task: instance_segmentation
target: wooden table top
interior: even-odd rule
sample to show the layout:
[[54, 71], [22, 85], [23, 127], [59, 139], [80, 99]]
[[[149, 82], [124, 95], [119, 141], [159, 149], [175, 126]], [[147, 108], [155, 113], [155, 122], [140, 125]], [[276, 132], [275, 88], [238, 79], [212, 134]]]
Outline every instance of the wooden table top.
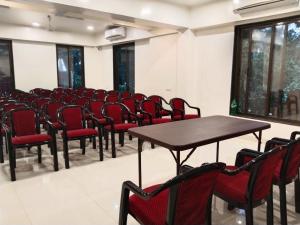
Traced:
[[255, 121], [224, 116], [211, 116], [197, 119], [185, 120], [161, 124], [133, 128], [129, 129], [128, 133], [145, 141], [148, 141], [163, 147], [173, 150], [186, 150], [216, 142], [232, 138], [267, 129], [272, 126], [268, 123]]

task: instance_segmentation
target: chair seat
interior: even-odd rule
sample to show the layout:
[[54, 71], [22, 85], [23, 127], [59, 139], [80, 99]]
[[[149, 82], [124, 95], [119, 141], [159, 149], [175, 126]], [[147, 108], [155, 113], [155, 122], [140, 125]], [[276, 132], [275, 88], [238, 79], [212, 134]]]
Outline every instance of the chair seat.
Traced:
[[[214, 191], [216, 195], [224, 199], [224, 200], [239, 203], [246, 203], [247, 199], [246, 198], [246, 194], [248, 185], [249, 175], [250, 175], [248, 171], [241, 171], [241, 172], [235, 175], [231, 176], [221, 173], [218, 177], [216, 183], [215, 189]], [[234, 166], [227, 166], [226, 169], [230, 170], [234, 170], [238, 168]]]
[[[153, 118], [152, 120], [152, 124], [158, 124], [172, 122], [172, 120], [168, 118]], [[149, 119], [145, 119], [144, 121], [143, 119], [143, 124], [146, 125], [150, 124], [150, 120]]]
[[94, 136], [98, 135], [98, 131], [94, 129], [86, 128], [87, 129], [83, 129], [71, 130], [67, 131], [67, 137], [70, 138], [76, 138], [81, 137]]
[[51, 141], [51, 136], [44, 134], [36, 134], [32, 135], [20, 136], [12, 137], [12, 144], [15, 145], [23, 145], [30, 144], [41, 143]]
[[[184, 120], [192, 119], [199, 118], [201, 118], [197, 115], [199, 114], [185, 114], [184, 116]], [[174, 120], [181, 120], [182, 118], [182, 116], [180, 115], [175, 115], [174, 118]]]
[[[114, 127], [115, 131], [126, 131], [131, 128], [137, 127], [138, 125], [134, 123], [123, 123], [121, 124], [114, 124]], [[105, 125], [105, 129], [110, 130], [111, 130], [111, 126], [109, 125], [107, 125], [106, 127]]]
[[[134, 114], [140, 119], [144, 118], [143, 117], [143, 115], [141, 114]], [[127, 120], [128, 120], [128, 114], [124, 114], [124, 119]], [[135, 117], [131, 116], [131, 119], [133, 120], [137, 119]]]
[[[130, 197], [129, 202], [129, 213], [139, 221], [143, 224], [152, 225], [165, 225], [166, 223], [166, 218], [169, 190], [167, 189], [162, 192], [156, 196], [147, 201], [144, 200], [140, 198], [136, 195], [135, 194]], [[148, 188], [144, 189], [144, 191], [149, 192], [151, 192], [158, 188], [161, 185], [156, 185]]]
[[[107, 123], [105, 118], [97, 118], [100, 124], [103, 125]], [[88, 126], [91, 127], [92, 127], [93, 121], [92, 120], [88, 120]]]
[[169, 116], [170, 114], [170, 112], [166, 110], [160, 110], [160, 115], [163, 116]]

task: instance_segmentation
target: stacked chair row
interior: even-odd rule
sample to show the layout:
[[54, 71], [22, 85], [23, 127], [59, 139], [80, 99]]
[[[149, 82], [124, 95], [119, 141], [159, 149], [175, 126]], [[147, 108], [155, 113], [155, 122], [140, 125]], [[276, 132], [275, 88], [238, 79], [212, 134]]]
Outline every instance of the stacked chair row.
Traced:
[[286, 190], [286, 185], [293, 182], [298, 177], [300, 162], [300, 138], [296, 139], [300, 132], [293, 132], [290, 139], [274, 138], [267, 142], [264, 154], [246, 148], [237, 153], [235, 165], [231, 166], [221, 163], [205, 164], [201, 167], [195, 168], [186, 165], [181, 168], [181, 174], [163, 184], [154, 185], [148, 188], [142, 189], [130, 181], [123, 182], [119, 218], [119, 225], [123, 225], [127, 224], [128, 213], [133, 217], [141, 224], [154, 224], [158, 225], [169, 224], [193, 225], [198, 224], [212, 224], [211, 210], [212, 196], [214, 195], [222, 199], [228, 203], [228, 209], [238, 208], [246, 210], [246, 225], [253, 225], [253, 209], [267, 202], [267, 220], [266, 224], [273, 225], [273, 185], [279, 186], [280, 194], [280, 214], [281, 220], [280, 224], [287, 225]]
[[[124, 134], [131, 128], [148, 125], [170, 122], [178, 120], [196, 118], [200, 118], [200, 109], [195, 107], [191, 107], [185, 100], [178, 98], [171, 99], [170, 104], [164, 99], [158, 95], [147, 97], [142, 94], [135, 94], [129, 97], [112, 99], [105, 101], [83, 95], [68, 101], [66, 97], [58, 98], [53, 98], [53, 93], [64, 92], [60, 91], [49, 92], [42, 89], [38, 89], [29, 93], [18, 91], [7, 96], [0, 97], [0, 108], [2, 124], [0, 142], [0, 162], [4, 163], [3, 150], [4, 145], [3, 138], [5, 136], [5, 143], [6, 151], [9, 156], [11, 179], [16, 180], [15, 170], [16, 166], [16, 149], [37, 146], [38, 150], [38, 162], [42, 163], [42, 145], [48, 145], [53, 159], [54, 171], [58, 170], [56, 134], [60, 135], [63, 141], [63, 154], [66, 168], [70, 168], [69, 161], [69, 154], [68, 141], [79, 140], [83, 155], [85, 154], [86, 144], [86, 139], [92, 140], [94, 150], [97, 146], [96, 140], [98, 139], [99, 153], [99, 157], [101, 161], [104, 159], [102, 138], [105, 137], [105, 149], [108, 150], [108, 145], [109, 135], [111, 135], [112, 158], [116, 158], [116, 152], [115, 135], [119, 133], [119, 141], [122, 147], [124, 144]], [[185, 105], [195, 110], [196, 114], [185, 114]], [[171, 110], [164, 109], [162, 103], [170, 106]], [[115, 96], [115, 93], [106, 96]], [[80, 94], [88, 92], [84, 91]]]

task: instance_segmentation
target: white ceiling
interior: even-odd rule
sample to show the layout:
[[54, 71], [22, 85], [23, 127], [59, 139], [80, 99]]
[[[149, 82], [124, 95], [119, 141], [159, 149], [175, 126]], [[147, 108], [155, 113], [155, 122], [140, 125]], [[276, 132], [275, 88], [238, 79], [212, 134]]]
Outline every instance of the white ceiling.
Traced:
[[197, 6], [203, 4], [219, 1], [221, 0], [159, 0], [157, 1], [169, 2], [167, 3], [172, 3], [185, 6], [190, 7]]

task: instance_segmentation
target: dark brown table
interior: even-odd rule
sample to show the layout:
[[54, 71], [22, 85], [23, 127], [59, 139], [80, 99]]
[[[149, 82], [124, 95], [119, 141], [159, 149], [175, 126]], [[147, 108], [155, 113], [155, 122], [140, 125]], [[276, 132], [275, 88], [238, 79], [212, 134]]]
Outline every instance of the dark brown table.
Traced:
[[[141, 155], [143, 142], [148, 141], [154, 144], [167, 148], [171, 153], [176, 163], [176, 171], [179, 175], [179, 169], [189, 158], [193, 154], [197, 147], [217, 142], [216, 161], [219, 162], [219, 142], [228, 139], [252, 133], [254, 134], [258, 141], [258, 151], [260, 151], [261, 145], [262, 131], [271, 127], [269, 123], [260, 122], [249, 120], [223, 116], [211, 116], [197, 119], [185, 120], [162, 124], [141, 127], [129, 129], [129, 134], [138, 138], [138, 159], [139, 181], [139, 186], [142, 187], [142, 174]], [[186, 158], [181, 162], [180, 155], [181, 151], [187, 150], [191, 149]], [[258, 131], [258, 134], [254, 133]]]

